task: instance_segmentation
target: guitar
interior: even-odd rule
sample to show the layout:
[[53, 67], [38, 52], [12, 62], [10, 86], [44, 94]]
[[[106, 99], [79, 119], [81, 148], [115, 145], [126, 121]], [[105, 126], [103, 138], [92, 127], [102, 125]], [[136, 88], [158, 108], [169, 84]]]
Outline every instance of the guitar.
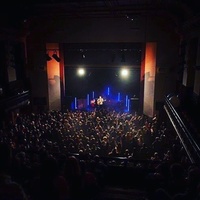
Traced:
[[100, 96], [97, 100], [97, 105], [103, 105], [103, 103], [107, 100], [105, 100]]

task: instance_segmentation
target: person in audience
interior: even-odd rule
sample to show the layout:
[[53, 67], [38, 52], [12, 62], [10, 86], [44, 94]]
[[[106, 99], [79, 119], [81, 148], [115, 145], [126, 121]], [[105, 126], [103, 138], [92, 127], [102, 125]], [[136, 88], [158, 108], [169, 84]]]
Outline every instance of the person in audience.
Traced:
[[199, 167], [195, 166], [190, 166], [188, 170], [187, 181], [186, 179], [187, 183], [185, 190], [177, 193], [173, 196], [173, 200], [198, 200], [199, 198], [200, 190], [199, 192], [200, 176], [200, 171]]
[[11, 173], [10, 174], [12, 159], [12, 151], [9, 145], [5, 143], [0, 143], [0, 199], [5, 200], [11, 199], [14, 200], [27, 200], [29, 199], [27, 194], [25, 192], [24, 188], [18, 183], [12, 180]]
[[39, 177], [35, 179], [32, 183], [31, 192], [31, 196], [33, 200], [41, 200], [45, 199], [58, 200], [65, 200], [69, 198], [69, 186], [64, 176], [62, 176], [59, 172], [58, 163], [56, 159], [51, 155], [48, 155], [43, 161], [41, 164], [40, 169], [40, 173]]
[[69, 185], [69, 194], [70, 200], [78, 200], [82, 198], [82, 180], [80, 164], [78, 159], [74, 156], [70, 156], [66, 161], [66, 163], [64, 171], [64, 176], [67, 181], [68, 181]]

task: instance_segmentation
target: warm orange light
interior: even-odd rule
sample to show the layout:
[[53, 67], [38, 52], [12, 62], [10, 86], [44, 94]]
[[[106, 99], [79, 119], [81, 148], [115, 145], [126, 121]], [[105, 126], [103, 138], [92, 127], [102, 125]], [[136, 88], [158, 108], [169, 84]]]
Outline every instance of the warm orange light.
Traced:
[[156, 52], [157, 44], [152, 42], [146, 44], [145, 58], [144, 71], [144, 98], [143, 107], [143, 111], [146, 115], [151, 117], [154, 116], [154, 110], [155, 104], [154, 100], [155, 96], [155, 80], [156, 62]]
[[147, 43], [146, 46], [145, 61], [145, 73], [149, 72], [150, 74], [148, 75], [152, 76], [155, 76], [156, 64], [156, 43]]
[[[61, 100], [60, 102], [61, 97], [60, 78], [60, 62], [54, 59], [52, 59], [45, 64], [47, 64], [47, 68], [48, 86], [48, 99], [49, 107], [50, 111], [51, 109], [56, 110], [61, 108]], [[49, 43], [46, 45], [46, 49], [51, 57], [55, 52], [55, 48], [56, 50], [56, 54], [59, 58], [59, 44], [55, 43]]]

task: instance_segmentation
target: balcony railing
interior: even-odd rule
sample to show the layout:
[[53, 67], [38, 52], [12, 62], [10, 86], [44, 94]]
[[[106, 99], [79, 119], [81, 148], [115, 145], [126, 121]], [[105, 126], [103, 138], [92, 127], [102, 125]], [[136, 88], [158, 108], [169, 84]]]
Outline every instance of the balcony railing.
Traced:
[[27, 105], [30, 99], [29, 92], [30, 91], [24, 91], [20, 93], [18, 93], [18, 94], [11, 97], [7, 97], [6, 99], [6, 97], [0, 100], [0, 106], [1, 110], [8, 111], [19, 107], [25, 105]]
[[167, 97], [165, 99], [165, 103], [164, 108], [179, 138], [182, 144], [189, 159], [192, 164], [196, 164], [199, 165], [200, 163], [200, 148], [193, 136], [191, 131], [189, 130], [187, 126], [181, 118], [179, 113], [176, 108], [175, 108]]

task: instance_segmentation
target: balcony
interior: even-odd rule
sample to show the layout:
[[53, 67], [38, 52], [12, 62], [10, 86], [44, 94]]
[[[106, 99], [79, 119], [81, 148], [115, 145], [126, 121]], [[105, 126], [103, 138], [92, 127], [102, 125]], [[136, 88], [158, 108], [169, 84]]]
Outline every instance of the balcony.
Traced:
[[7, 112], [8, 111], [13, 110], [25, 105], [28, 105], [30, 100], [30, 96], [29, 91], [23, 91], [23, 92], [16, 94], [18, 95], [14, 95], [11, 97], [5, 97], [1, 99], [0, 100], [0, 110]]

